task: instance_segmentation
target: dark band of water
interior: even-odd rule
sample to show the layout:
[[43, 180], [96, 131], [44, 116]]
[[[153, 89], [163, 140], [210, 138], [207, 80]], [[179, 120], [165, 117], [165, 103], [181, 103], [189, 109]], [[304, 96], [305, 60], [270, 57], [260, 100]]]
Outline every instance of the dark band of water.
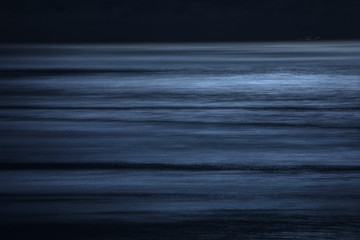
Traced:
[[25, 110], [101, 110], [99, 111], [106, 110], [116, 111], [127, 110], [257, 110], [262, 111], [266, 110], [293, 111], [341, 111], [356, 110], [360, 110], [360, 107], [351, 106], [337, 107], [325, 107], [303, 106], [265, 106], [267, 107], [259, 106], [202, 106], [130, 106], [118, 107], [96, 106], [35, 106], [17, 105], [11, 106], [0, 106], [0, 109], [10, 109], [18, 110], [16, 109]]
[[186, 171], [248, 171], [273, 172], [316, 172], [325, 173], [348, 172], [360, 172], [360, 166], [332, 165], [303, 165], [287, 166], [286, 165], [274, 166], [276, 165], [268, 166], [228, 165], [193, 164], [174, 164], [152, 163], [112, 163], [106, 162], [102, 163], [98, 162], [90, 163], [42, 163], [38, 162], [26, 163], [16, 162], [18, 163], [0, 163], [0, 171], [9, 170], [163, 170]]
[[9, 76], [16, 75], [14, 76], [21, 75], [29, 76], [34, 75], [47, 75], [76, 74], [94, 74], [115, 73], [119, 74], [124, 73], [129, 74], [134, 74], [155, 73], [168, 72], [171, 70], [149, 69], [80, 69], [72, 68], [74, 69], [68, 68], [64, 69], [58, 68], [52, 68], [54, 69], [48, 68], [50, 69], [1, 69], [0, 72], [0, 76], [2, 75]]
[[43, 121], [66, 122], [106, 122], [127, 123], [158, 124], [167, 125], [165, 124], [187, 125], [224, 126], [247, 127], [275, 127], [298, 128], [309, 128], [332, 129], [360, 129], [360, 125], [333, 125], [302, 123], [296, 123], [264, 122], [227, 122], [223, 121], [219, 122], [201, 121], [191, 121], [151, 120], [131, 120], [108, 118], [78, 118], [80, 119], [72, 118], [41, 117], [25, 116], [20, 117], [12, 116], [0, 115], [0, 119], [3, 119], [15, 121]]

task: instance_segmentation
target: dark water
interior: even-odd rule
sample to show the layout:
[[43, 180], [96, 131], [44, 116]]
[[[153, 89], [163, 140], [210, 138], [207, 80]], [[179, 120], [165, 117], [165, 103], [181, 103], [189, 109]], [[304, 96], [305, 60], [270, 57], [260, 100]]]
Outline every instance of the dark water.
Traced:
[[0, 222], [5, 238], [51, 239], [360, 239], [360, 42], [294, 43], [128, 45], [73, 45], [0, 46]]

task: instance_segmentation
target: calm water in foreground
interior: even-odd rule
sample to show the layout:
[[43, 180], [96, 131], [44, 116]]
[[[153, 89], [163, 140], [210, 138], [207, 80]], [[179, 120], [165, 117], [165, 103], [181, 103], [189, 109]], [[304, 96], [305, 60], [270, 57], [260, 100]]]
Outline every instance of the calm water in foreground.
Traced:
[[298, 43], [188, 44], [138, 45], [78, 45], [0, 46], [0, 228], [6, 239], [276, 239], [360, 239], [360, 42], [304, 42]]

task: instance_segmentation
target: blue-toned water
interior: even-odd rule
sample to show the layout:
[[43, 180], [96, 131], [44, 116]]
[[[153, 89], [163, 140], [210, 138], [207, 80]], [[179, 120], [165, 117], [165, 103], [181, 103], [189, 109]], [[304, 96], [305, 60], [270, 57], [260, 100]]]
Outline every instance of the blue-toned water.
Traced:
[[56, 232], [52, 237], [82, 239], [349, 239], [360, 239], [360, 42], [302, 42], [296, 43], [187, 44], [81, 45], [4, 45], [0, 47], [0, 221], [9, 236], [18, 237], [17, 228], [35, 239]]

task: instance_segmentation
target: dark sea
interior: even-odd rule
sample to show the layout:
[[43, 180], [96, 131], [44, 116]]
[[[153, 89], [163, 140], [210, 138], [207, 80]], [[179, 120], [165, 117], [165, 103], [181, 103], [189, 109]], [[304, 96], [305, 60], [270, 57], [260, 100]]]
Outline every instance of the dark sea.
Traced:
[[360, 42], [292, 42], [204, 44], [54, 45], [0, 45], [0, 223], [2, 239], [119, 239], [123, 240], [154, 239], [215, 239], [265, 240], [269, 239], [320, 240], [325, 239], [360, 240]]

